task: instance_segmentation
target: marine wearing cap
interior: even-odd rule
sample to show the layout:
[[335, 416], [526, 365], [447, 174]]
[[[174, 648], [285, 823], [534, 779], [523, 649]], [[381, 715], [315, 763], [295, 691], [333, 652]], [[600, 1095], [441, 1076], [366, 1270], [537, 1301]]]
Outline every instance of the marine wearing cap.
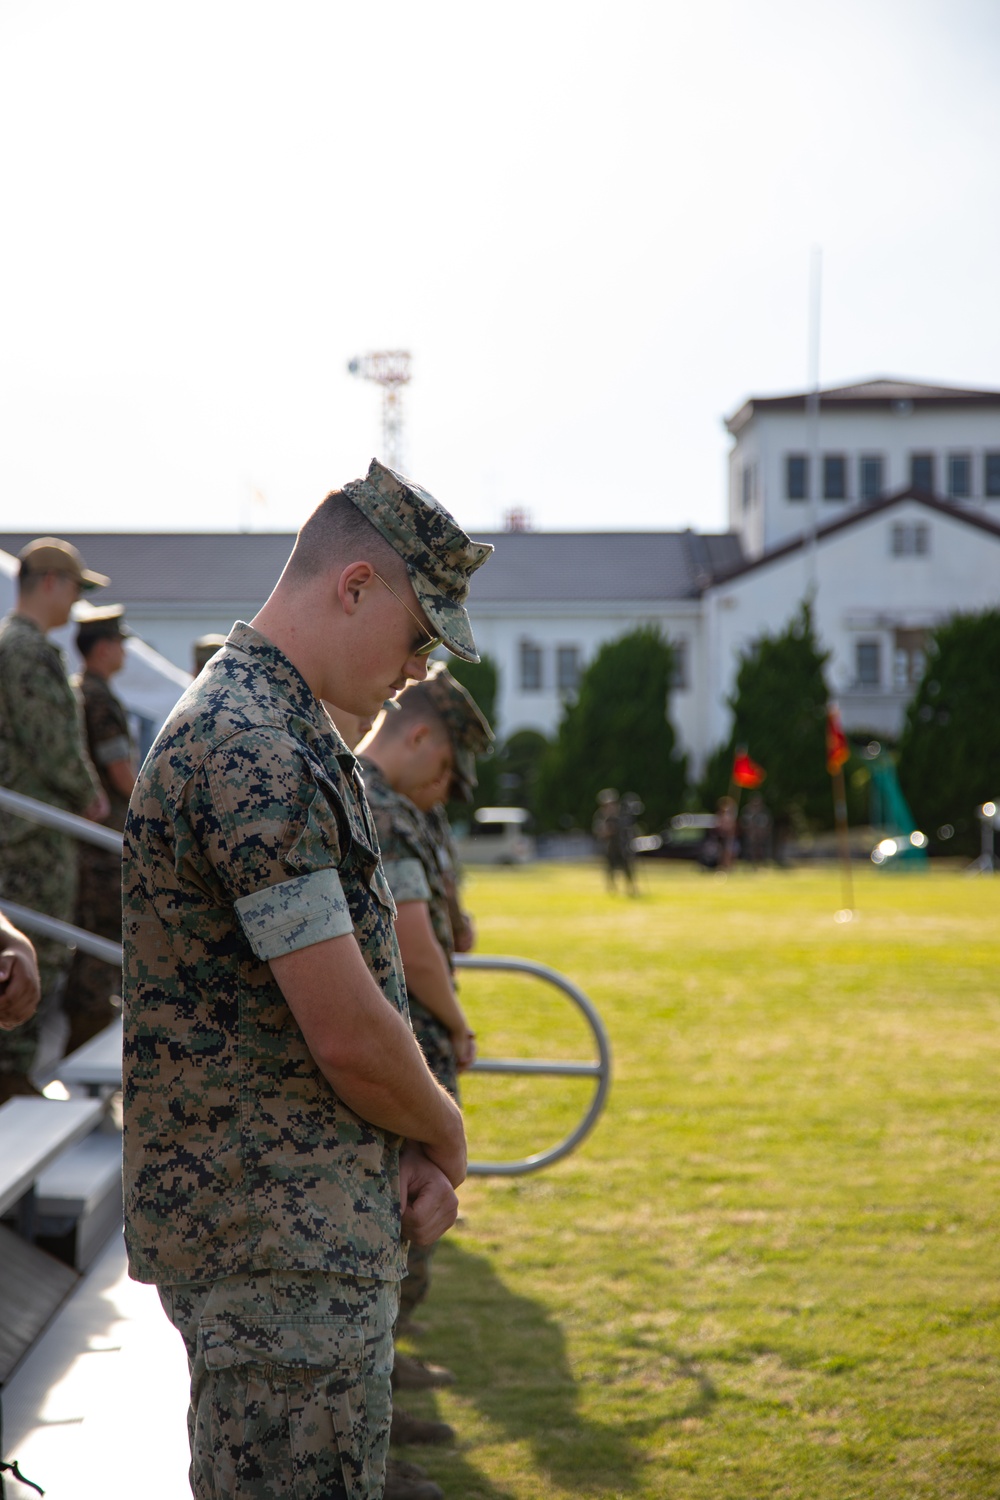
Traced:
[[488, 752], [493, 745], [494, 735], [489, 723], [467, 690], [450, 674], [444, 662], [435, 662], [430, 667], [423, 688], [446, 726], [452, 745], [454, 765], [452, 790], [459, 800], [471, 801], [473, 791], [478, 783], [475, 758]]
[[409, 577], [419, 602], [449, 650], [461, 658], [476, 664], [479, 660], [465, 603], [469, 590], [469, 580], [494, 549], [492, 545], [471, 540], [442, 505], [423, 488], [373, 459], [365, 478], [344, 484], [343, 492], [406, 562]]
[[131, 633], [124, 621], [124, 605], [118, 604], [93, 609], [79, 620], [75, 640], [78, 651], [85, 655], [96, 641], [104, 639], [128, 639]]
[[72, 544], [54, 537], [44, 537], [35, 540], [25, 546], [18, 555], [20, 564], [20, 578], [38, 577], [48, 574], [58, 574], [72, 578], [77, 582], [82, 592], [90, 592], [98, 588], [107, 587], [110, 581], [108, 577], [86, 569], [80, 553]]

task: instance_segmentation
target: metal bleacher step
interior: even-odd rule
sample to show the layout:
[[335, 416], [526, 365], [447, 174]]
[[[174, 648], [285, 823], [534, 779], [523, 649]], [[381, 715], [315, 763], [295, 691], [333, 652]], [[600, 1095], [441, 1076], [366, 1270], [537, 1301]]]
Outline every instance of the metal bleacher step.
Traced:
[[0, 1263], [3, 1273], [0, 1283], [0, 1387], [5, 1383], [25, 1352], [32, 1346], [79, 1280], [78, 1274], [70, 1267], [24, 1239], [7, 1227], [0, 1224]]
[[38, 1176], [35, 1189], [36, 1236], [41, 1243], [55, 1250], [81, 1272], [87, 1270], [112, 1234], [122, 1225], [121, 1138], [117, 1131], [109, 1132], [98, 1130], [64, 1152]]

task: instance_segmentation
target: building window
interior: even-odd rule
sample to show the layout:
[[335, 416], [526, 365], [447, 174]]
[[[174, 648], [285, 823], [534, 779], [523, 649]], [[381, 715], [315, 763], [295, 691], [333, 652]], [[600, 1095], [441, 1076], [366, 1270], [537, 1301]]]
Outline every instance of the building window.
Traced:
[[858, 687], [878, 687], [881, 683], [881, 643], [877, 640], [861, 640], [856, 643], [855, 651], [856, 683]]
[[984, 495], [989, 498], [1000, 498], [1000, 452], [987, 452], [984, 457]]
[[797, 501], [806, 500], [808, 496], [808, 481], [809, 461], [807, 456], [802, 454], [788, 454], [786, 458], [786, 496], [788, 500]]
[[542, 647], [522, 640], [520, 647], [520, 684], [522, 691], [539, 691], [542, 687]]
[[756, 464], [748, 463], [743, 467], [741, 476], [742, 492], [742, 504], [744, 511], [749, 509], [755, 497], [756, 489]]
[[949, 454], [947, 461], [947, 495], [953, 499], [967, 499], [971, 494], [972, 463], [970, 454]]
[[910, 482], [912, 487], [929, 492], [934, 492], [934, 455], [927, 453], [913, 453], [910, 457]]
[[922, 523], [897, 523], [891, 527], [891, 554], [898, 557], [924, 555], [929, 555], [929, 527]]
[[575, 693], [579, 685], [580, 675], [580, 655], [578, 646], [558, 646], [556, 655], [557, 685], [560, 692], [567, 693]]
[[687, 690], [690, 686], [689, 641], [685, 638], [670, 641], [673, 658], [671, 681], [671, 688], [675, 690]]
[[913, 690], [923, 678], [926, 659], [926, 631], [919, 629], [897, 629], [894, 638], [893, 673], [893, 685], [896, 690], [901, 692]]
[[859, 491], [860, 499], [864, 502], [870, 502], [876, 499], [881, 495], [883, 488], [883, 460], [881, 456], [873, 455], [868, 455], [860, 457], [859, 470]]
[[845, 500], [847, 495], [846, 484], [846, 458], [842, 455], [823, 455], [823, 491], [824, 499], [831, 500]]

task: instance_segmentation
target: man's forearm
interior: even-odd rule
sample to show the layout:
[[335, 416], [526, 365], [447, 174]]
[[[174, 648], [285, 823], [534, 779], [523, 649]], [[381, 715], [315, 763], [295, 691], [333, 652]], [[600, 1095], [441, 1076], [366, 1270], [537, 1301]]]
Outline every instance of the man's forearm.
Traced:
[[447, 957], [434, 933], [426, 903], [401, 903], [397, 923], [397, 934], [408, 990], [450, 1033], [466, 1033], [467, 1024], [456, 995]]
[[353, 1111], [373, 1125], [419, 1142], [455, 1186], [465, 1176], [465, 1143], [461, 1112], [432, 1076], [408, 1025], [383, 995], [368, 970], [354, 937], [344, 936], [272, 959], [271, 968], [316, 1062], [333, 1089]]

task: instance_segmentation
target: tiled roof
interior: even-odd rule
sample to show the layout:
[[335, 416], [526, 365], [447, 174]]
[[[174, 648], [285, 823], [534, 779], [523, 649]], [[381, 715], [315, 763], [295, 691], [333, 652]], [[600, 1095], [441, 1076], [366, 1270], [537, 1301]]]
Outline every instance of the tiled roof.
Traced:
[[[904, 402], [917, 406], [1000, 406], [1000, 390], [965, 388], [909, 381], [893, 377], [878, 377], [840, 387], [829, 387], [820, 391], [820, 409], [855, 409]], [[730, 433], [737, 435], [755, 413], [761, 412], [804, 411], [810, 393], [798, 392], [770, 397], [750, 397], [725, 424]]]
[[[265, 533], [61, 533], [62, 538], [78, 548], [88, 568], [106, 574], [111, 580], [107, 596], [127, 605], [152, 602], [194, 604], [262, 604], [272, 589], [291, 550], [295, 534]], [[0, 533], [0, 549], [15, 554], [38, 533]]]
[[[715, 574], [735, 568], [744, 560], [739, 538], [733, 533], [703, 535], [692, 532], [624, 532], [612, 533], [504, 532], [484, 535], [476, 531], [476, 539], [492, 542], [497, 552], [472, 580], [471, 603], [593, 602], [648, 601], [694, 598]], [[111, 578], [108, 596], [127, 605], [154, 603], [260, 605], [267, 597], [290, 553], [293, 534], [263, 533], [209, 534], [201, 533], [72, 533], [63, 536], [80, 550], [87, 566]], [[0, 549], [16, 554], [35, 534], [0, 532]]]

